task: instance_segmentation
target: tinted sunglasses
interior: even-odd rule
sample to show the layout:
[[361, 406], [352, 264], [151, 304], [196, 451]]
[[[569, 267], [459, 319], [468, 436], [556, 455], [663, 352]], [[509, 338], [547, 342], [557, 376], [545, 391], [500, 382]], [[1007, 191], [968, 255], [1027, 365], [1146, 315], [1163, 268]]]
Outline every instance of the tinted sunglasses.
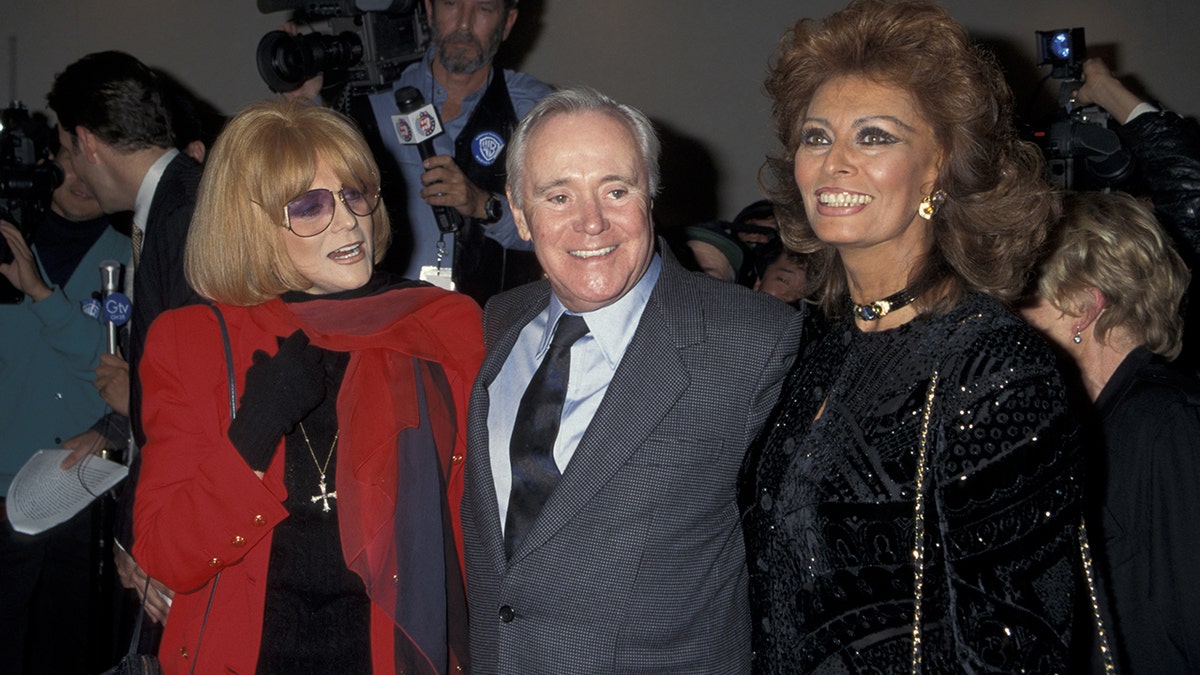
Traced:
[[380, 201], [380, 193], [378, 189], [369, 189], [365, 192], [355, 187], [344, 186], [336, 193], [326, 188], [312, 189], [296, 197], [285, 205], [285, 227], [300, 237], [311, 237], [323, 233], [332, 223], [336, 206], [335, 195], [351, 213], [357, 216], [369, 216], [378, 208]]

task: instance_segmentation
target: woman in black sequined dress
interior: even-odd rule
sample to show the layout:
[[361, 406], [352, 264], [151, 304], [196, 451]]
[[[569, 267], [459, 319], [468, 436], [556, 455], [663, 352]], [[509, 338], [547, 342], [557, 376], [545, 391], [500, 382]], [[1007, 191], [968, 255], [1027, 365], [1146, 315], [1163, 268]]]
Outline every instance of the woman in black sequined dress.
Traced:
[[[1076, 533], [1080, 515], [1079, 457], [1062, 380], [1046, 343], [1004, 306], [1019, 294], [1058, 205], [1042, 179], [1038, 150], [1018, 140], [1010, 122], [1010, 92], [992, 61], [973, 47], [965, 31], [933, 2], [857, 1], [821, 22], [799, 21], [784, 41], [767, 84], [784, 153], [768, 163], [769, 192], [780, 216], [782, 237], [793, 250], [816, 253], [828, 331], [809, 343], [785, 387], [776, 416], [745, 461], [742, 488], [757, 672], [905, 672], [1063, 672], [1068, 648], [1081, 581]], [[922, 488], [917, 490], [922, 428], [927, 424]], [[919, 618], [916, 599], [918, 571], [922, 585]]]

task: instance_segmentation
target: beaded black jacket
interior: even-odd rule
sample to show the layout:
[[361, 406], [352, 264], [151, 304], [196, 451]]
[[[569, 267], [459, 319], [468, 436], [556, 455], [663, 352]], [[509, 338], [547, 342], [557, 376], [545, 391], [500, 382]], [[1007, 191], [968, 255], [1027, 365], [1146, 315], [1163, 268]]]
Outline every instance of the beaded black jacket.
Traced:
[[923, 664], [924, 672], [1064, 672], [1071, 635], [1082, 584], [1077, 539], [1081, 490], [1079, 445], [1054, 357], [1042, 339], [1003, 306], [983, 294], [968, 294], [953, 311], [886, 331], [863, 333], [848, 318], [834, 323], [823, 337], [810, 343], [789, 378], [774, 417], [747, 456], [741, 486], [753, 622], [755, 672], [894, 673], [910, 670], [914, 612], [914, 530], [918, 436], [933, 373], [939, 372], [928, 435], [924, 523]]

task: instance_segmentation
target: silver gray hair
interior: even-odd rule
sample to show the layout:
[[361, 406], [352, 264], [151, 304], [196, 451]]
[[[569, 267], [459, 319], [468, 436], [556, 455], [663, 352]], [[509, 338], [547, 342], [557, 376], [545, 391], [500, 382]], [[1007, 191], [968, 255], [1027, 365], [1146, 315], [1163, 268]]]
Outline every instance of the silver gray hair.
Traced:
[[646, 171], [650, 198], [656, 197], [659, 187], [661, 145], [653, 124], [647, 116], [635, 108], [618, 102], [590, 87], [580, 86], [555, 91], [539, 102], [521, 121], [509, 142], [506, 161], [507, 180], [517, 209], [522, 207], [524, 198], [525, 158], [529, 141], [550, 119], [561, 115], [594, 112], [605, 114], [625, 125], [634, 139]]

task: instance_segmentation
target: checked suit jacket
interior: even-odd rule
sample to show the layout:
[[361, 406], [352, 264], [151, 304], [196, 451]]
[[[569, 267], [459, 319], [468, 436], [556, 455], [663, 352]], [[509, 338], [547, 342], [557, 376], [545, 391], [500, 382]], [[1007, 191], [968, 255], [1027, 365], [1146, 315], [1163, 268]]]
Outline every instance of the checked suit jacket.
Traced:
[[503, 365], [522, 328], [549, 304], [549, 282], [535, 282], [493, 297], [485, 309], [485, 340], [489, 351], [473, 388], [469, 410], [466, 485], [462, 514], [466, 556], [472, 673], [736, 673], [750, 670], [750, 628], [744, 548], [736, 497], [736, 480], [745, 451], [769, 416], [797, 351], [803, 315], [771, 297], [685, 270], [665, 251], [662, 270], [630, 344], [591, 423], [551, 497], [511, 561], [506, 559], [489, 457], [487, 389]]

